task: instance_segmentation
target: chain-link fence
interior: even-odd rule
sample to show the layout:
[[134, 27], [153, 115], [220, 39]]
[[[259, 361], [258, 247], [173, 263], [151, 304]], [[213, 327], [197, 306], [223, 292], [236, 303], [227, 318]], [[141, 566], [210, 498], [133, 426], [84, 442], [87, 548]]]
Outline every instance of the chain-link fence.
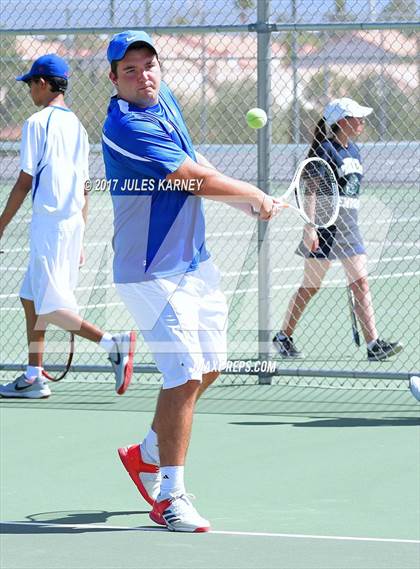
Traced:
[[[100, 143], [102, 125], [112, 91], [105, 51], [112, 34], [127, 28], [147, 29], [154, 37], [163, 69], [163, 77], [179, 98], [195, 145], [218, 169], [229, 175], [258, 184], [265, 191], [279, 196], [288, 187], [297, 163], [306, 156], [316, 124], [330, 98], [348, 96], [373, 109], [358, 140], [364, 168], [358, 222], [368, 254], [368, 277], [379, 335], [402, 343], [405, 350], [385, 362], [368, 362], [365, 343], [358, 349], [353, 342], [345, 273], [341, 261], [333, 261], [320, 290], [303, 313], [293, 337], [303, 356], [278, 360], [278, 377], [303, 376], [355, 378], [404, 378], [418, 369], [419, 325], [419, 166], [420, 162], [419, 89], [420, 76], [418, 2], [409, 0], [322, 0], [194, 0], [93, 1], [69, 0], [63, 9], [43, 0], [30, 3], [2, 0], [0, 123], [1, 205], [5, 202], [19, 170], [19, 140], [23, 121], [36, 110], [22, 84], [14, 78], [28, 69], [34, 59], [46, 53], [56, 53], [70, 61], [72, 73], [66, 100], [88, 130], [91, 144], [91, 207], [86, 239], [87, 263], [81, 272], [77, 292], [84, 316], [110, 332], [135, 326], [113, 290], [110, 269], [112, 225], [112, 207], [106, 189]], [[303, 281], [304, 258], [295, 253], [302, 236], [302, 223], [286, 211], [266, 228], [222, 204], [206, 203], [209, 248], [222, 273], [222, 282], [229, 304], [229, 359], [244, 363], [231, 367], [231, 373], [255, 372], [263, 382], [273, 371], [273, 366], [258, 362], [279, 358], [272, 353], [271, 338], [281, 327], [292, 295]], [[1, 304], [2, 336], [0, 363], [3, 369], [17, 369], [26, 359], [24, 316], [17, 296], [28, 256], [27, 231], [31, 204], [25, 203], [3, 237]], [[81, 340], [75, 363], [82, 370], [105, 371], [102, 355]], [[267, 109], [269, 125], [256, 133], [246, 126], [245, 111], [255, 105]], [[136, 359], [144, 371], [153, 370], [151, 358], [141, 345]]]

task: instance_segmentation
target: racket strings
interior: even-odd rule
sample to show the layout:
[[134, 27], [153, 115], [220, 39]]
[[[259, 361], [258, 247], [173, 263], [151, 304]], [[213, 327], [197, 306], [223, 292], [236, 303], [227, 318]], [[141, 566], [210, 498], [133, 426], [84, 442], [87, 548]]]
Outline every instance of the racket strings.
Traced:
[[297, 198], [299, 206], [302, 210], [310, 222], [319, 227], [330, 225], [336, 216], [339, 202], [339, 194], [336, 180], [330, 169], [313, 161], [306, 165], [301, 174], [297, 191]]

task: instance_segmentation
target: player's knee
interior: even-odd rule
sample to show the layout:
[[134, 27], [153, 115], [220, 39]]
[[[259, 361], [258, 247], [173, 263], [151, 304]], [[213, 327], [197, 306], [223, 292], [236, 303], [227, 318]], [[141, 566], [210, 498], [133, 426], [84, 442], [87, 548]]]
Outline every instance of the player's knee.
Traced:
[[203, 374], [203, 384], [207, 385], [207, 386], [211, 384], [219, 377], [220, 373], [219, 371], [214, 371], [210, 372]]
[[185, 393], [189, 395], [195, 394], [200, 388], [201, 384], [200, 380], [196, 380], [190, 379], [185, 383], [181, 386], [180, 386]]
[[363, 295], [368, 293], [369, 291], [369, 283], [367, 278], [365, 277], [360, 277], [362, 278], [356, 280], [350, 284], [350, 287], [354, 295]]
[[304, 300], [310, 299], [311, 298], [317, 294], [320, 289], [320, 286], [301, 286], [298, 291], [298, 296]]

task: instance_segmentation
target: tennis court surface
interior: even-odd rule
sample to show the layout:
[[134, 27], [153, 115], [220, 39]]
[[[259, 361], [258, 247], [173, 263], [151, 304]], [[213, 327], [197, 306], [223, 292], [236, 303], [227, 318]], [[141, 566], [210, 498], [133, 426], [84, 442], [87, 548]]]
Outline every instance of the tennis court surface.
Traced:
[[210, 388], [198, 405], [187, 469], [187, 488], [197, 496], [196, 505], [200, 512], [211, 520], [213, 531], [208, 534], [175, 534], [159, 528], [148, 519], [149, 510], [119, 462], [116, 447], [136, 442], [150, 424], [158, 385], [135, 383], [123, 398], [113, 394], [111, 383], [66, 382], [54, 386], [54, 396], [44, 401], [1, 400], [1, 516], [2, 522], [1, 569], [125, 568], [197, 568], [378, 569], [418, 569], [420, 562], [420, 475], [419, 406], [406, 389], [328, 389], [280, 385], [220, 384]]

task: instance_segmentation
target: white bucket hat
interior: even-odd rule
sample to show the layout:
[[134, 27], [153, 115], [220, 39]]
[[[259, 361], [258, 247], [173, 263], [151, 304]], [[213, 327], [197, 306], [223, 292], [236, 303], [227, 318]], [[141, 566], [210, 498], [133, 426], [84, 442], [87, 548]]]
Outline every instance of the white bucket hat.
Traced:
[[372, 108], [363, 106], [359, 104], [355, 101], [345, 97], [337, 99], [331, 101], [326, 107], [323, 115], [326, 122], [330, 126], [336, 123], [341, 119], [345, 117], [355, 117], [362, 118], [371, 114], [373, 110]]

